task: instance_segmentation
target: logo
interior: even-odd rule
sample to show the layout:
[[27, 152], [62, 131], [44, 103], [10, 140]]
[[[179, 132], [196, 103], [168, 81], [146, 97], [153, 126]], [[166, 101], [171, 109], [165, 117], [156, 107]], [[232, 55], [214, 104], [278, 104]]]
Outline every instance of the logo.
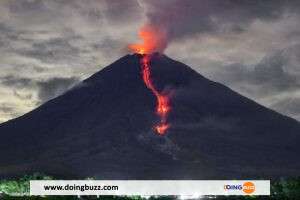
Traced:
[[243, 185], [243, 192], [247, 193], [245, 194], [250, 194], [254, 192], [255, 190], [255, 185], [251, 182], [245, 182]]
[[240, 190], [244, 192], [246, 194], [251, 194], [255, 191], [255, 187], [254, 183], [250, 182], [246, 182], [242, 184], [232, 184], [224, 185], [224, 190]]

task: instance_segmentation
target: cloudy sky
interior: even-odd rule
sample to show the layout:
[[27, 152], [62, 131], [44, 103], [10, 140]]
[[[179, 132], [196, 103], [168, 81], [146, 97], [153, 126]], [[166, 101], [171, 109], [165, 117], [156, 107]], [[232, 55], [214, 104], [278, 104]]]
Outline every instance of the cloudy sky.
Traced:
[[242, 94], [268, 107], [300, 120], [300, 1], [295, 0], [166, 0], [65, 0], [0, 0], [0, 123], [21, 115], [35, 108], [50, 99], [55, 97], [85, 78], [106, 66], [123, 55], [128, 54], [127, 45], [138, 40], [137, 30], [147, 22], [167, 31], [167, 46], [164, 53], [173, 58], [189, 65], [208, 78], [223, 83]]

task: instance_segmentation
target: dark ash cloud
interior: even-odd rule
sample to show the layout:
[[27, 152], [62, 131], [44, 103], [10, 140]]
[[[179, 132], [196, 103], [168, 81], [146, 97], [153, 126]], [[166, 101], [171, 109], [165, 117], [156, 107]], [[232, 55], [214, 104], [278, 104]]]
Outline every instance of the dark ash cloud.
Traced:
[[300, 2], [296, 0], [278, 0], [268, 1], [254, 0], [250, 1], [246, 0], [243, 1], [239, 0], [190, 0], [186, 1], [176, 0], [167, 0], [165, 1], [153, 0], [151, 1], [147, 1], [148, 8], [147, 13], [149, 24], [159, 27], [166, 30], [168, 34], [168, 40], [171, 41], [175, 39], [180, 39], [203, 33], [207, 33], [212, 34], [228, 32], [235, 33], [239, 33], [245, 31], [248, 25], [255, 20], [269, 21], [273, 21], [281, 18], [282, 15], [286, 13], [293, 14], [298, 14], [300, 6]]

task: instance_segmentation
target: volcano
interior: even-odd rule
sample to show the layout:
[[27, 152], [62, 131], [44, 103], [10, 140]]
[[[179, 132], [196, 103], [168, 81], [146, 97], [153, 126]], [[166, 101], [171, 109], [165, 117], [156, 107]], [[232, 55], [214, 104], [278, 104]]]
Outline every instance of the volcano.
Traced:
[[79, 178], [94, 177], [100, 179], [226, 179], [249, 178], [264, 178], [300, 175], [300, 145], [300, 122], [264, 107], [221, 84], [207, 79], [196, 72], [189, 67], [162, 54], [154, 53], [150, 62], [152, 81], [157, 91], [171, 93], [170, 99], [171, 109], [168, 116], [168, 121], [171, 125], [164, 135], [156, 134], [153, 125], [159, 123], [159, 118], [155, 112], [156, 100], [155, 96], [144, 83], [141, 73], [140, 62], [143, 56], [139, 54], [126, 55], [82, 82], [62, 95], [47, 102], [36, 109], [18, 118], [9, 121], [0, 125], [0, 178], [9, 177], [14, 177], [35, 172], [40, 172], [62, 178]]

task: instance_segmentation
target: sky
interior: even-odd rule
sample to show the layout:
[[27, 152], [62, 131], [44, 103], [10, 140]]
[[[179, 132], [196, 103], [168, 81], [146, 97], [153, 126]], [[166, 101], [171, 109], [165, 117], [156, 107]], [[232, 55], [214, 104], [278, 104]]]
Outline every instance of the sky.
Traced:
[[145, 24], [152, 24], [167, 33], [166, 44], [164, 53], [173, 59], [183, 62], [210, 79], [221, 83], [267, 107], [294, 118], [300, 121], [300, 1], [295, 0], [142, 0], [9, 0], [0, 0], [0, 123], [22, 115], [64, 92], [117, 59], [129, 53], [128, 44], [138, 41], [138, 30]]

